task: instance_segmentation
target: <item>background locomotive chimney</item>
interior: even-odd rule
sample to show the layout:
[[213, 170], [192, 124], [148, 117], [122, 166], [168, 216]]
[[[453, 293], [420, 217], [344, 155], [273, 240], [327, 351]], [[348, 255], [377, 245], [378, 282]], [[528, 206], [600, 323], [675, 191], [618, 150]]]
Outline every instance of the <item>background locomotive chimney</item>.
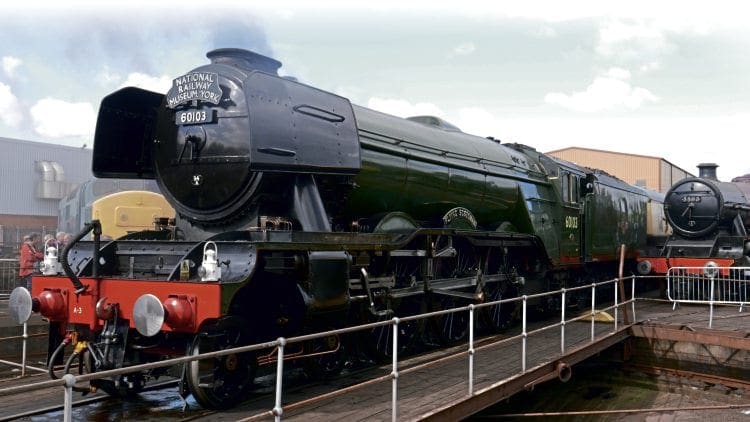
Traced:
[[210, 59], [212, 64], [225, 64], [234, 66], [248, 70], [258, 70], [278, 76], [278, 69], [283, 64], [276, 60], [266, 56], [246, 50], [237, 48], [223, 48], [210, 51], [206, 55]]
[[717, 176], [717, 170], [718, 165], [714, 163], [702, 163], [697, 166], [699, 170], [699, 177], [702, 178], [718, 181]]

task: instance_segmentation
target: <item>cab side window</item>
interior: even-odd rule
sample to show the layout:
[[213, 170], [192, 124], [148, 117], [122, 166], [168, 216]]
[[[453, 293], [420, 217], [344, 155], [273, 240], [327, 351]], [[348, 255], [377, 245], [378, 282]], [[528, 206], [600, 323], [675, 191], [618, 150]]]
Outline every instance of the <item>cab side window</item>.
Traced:
[[569, 203], [577, 203], [579, 199], [579, 186], [580, 182], [579, 178], [575, 175], [568, 172], [562, 172], [561, 177], [561, 183], [562, 187], [561, 192], [563, 201]]
[[568, 202], [577, 203], [579, 199], [579, 193], [578, 189], [579, 185], [579, 178], [573, 174], [569, 175], [570, 196]]

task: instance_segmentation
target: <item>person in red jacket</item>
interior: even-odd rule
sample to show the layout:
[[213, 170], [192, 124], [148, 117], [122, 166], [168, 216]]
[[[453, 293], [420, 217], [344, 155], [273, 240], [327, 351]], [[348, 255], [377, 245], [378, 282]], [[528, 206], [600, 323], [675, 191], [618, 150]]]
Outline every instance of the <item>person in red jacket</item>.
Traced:
[[19, 275], [27, 289], [31, 292], [32, 274], [38, 271], [37, 263], [43, 260], [44, 256], [43, 252], [40, 249], [41, 238], [39, 233], [32, 233], [24, 238], [24, 242], [21, 246], [20, 255], [20, 266]]

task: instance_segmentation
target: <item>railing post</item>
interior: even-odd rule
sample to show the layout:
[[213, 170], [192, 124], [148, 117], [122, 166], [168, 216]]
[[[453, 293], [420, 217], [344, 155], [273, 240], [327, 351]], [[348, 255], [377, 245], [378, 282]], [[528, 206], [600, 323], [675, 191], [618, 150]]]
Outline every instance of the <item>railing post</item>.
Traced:
[[666, 279], [667, 284], [666, 289], [667, 299], [672, 301], [673, 305], [672, 310], [674, 311], [677, 306], [676, 295], [677, 297], [677, 292], [672, 290], [672, 279], [671, 275], [672, 275], [673, 268], [669, 268], [667, 272]]
[[286, 343], [286, 339], [280, 336], [277, 341], [278, 343], [277, 366], [275, 401], [273, 412], [276, 422], [280, 421], [283, 413], [282, 402], [283, 373], [284, 348]]
[[392, 360], [392, 374], [391, 372], [392, 380], [392, 421], [397, 422], [398, 409], [397, 404], [398, 396], [397, 394], [398, 388], [398, 330], [399, 318], [395, 317], [393, 319]]
[[[635, 308], [635, 278], [631, 278], [631, 297], [630, 302], [631, 300], [632, 314], [632, 323], [635, 324], [637, 320], [637, 318]], [[626, 318], [625, 322], [626, 324], [630, 324], [626, 314]]]
[[712, 328], [712, 323], [714, 307], [714, 281], [715, 277], [713, 275], [709, 275], [710, 281], [710, 292], [709, 299], [710, 297], [709, 303], [710, 307], [709, 318], [709, 328]]
[[613, 287], [614, 293], [614, 332], [617, 332], [618, 328], [619, 309], [618, 296], [618, 292], [619, 288], [618, 288], [621, 282], [621, 278], [618, 278]]
[[522, 353], [521, 366], [522, 373], [526, 373], [526, 358], [527, 336], [527, 296], [523, 294], [522, 298], [523, 302], [522, 303]]
[[595, 317], [596, 313], [595, 306], [595, 299], [596, 283], [592, 283], [591, 288], [591, 342], [595, 342]]
[[23, 327], [22, 350], [22, 362], [21, 377], [24, 377], [26, 373], [27, 359], [27, 343], [28, 335], [27, 322], [24, 322]]
[[566, 301], [566, 290], [564, 287], [561, 292], [561, 298], [562, 302], [561, 311], [561, 355], [565, 356], [565, 329], [566, 321], [565, 317]]
[[469, 347], [468, 351], [469, 359], [469, 376], [468, 380], [469, 386], [469, 396], [473, 396], [473, 381], [474, 359], [474, 355], [475, 351], [473, 345], [474, 347], [474, 311], [475, 305], [470, 303], [469, 308]]
[[[620, 248], [620, 255], [617, 286], [614, 288], [619, 289], [619, 291], [624, 301], [626, 297], [625, 289], [622, 283], [623, 276], [624, 270], [625, 250], [625, 246], [623, 243]], [[623, 307], [623, 312], [624, 324], [630, 324], [627, 309], [627, 307]], [[634, 296], [631, 296], [631, 299], [634, 299]]]
[[76, 382], [76, 377], [72, 374], [66, 374], [62, 377], [65, 383], [64, 404], [63, 417], [64, 415], [64, 422], [72, 422], [72, 388]]

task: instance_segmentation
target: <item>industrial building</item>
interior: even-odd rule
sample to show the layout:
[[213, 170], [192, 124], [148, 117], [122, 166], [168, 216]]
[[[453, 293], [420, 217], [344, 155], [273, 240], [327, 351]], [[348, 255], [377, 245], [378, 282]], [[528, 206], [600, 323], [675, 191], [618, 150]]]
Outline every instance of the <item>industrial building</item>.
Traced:
[[3, 249], [0, 253], [5, 255], [12, 254], [23, 237], [28, 231], [55, 232], [57, 225], [59, 201], [80, 184], [93, 177], [91, 170], [92, 150], [88, 148], [74, 147], [0, 137], [0, 219], [0, 245]]
[[628, 183], [651, 190], [665, 193], [676, 182], [687, 177], [693, 177], [694, 175], [663, 158], [637, 154], [624, 153], [577, 147], [571, 147], [547, 152], [549, 155], [569, 161], [579, 165], [603, 170], [619, 178]]

